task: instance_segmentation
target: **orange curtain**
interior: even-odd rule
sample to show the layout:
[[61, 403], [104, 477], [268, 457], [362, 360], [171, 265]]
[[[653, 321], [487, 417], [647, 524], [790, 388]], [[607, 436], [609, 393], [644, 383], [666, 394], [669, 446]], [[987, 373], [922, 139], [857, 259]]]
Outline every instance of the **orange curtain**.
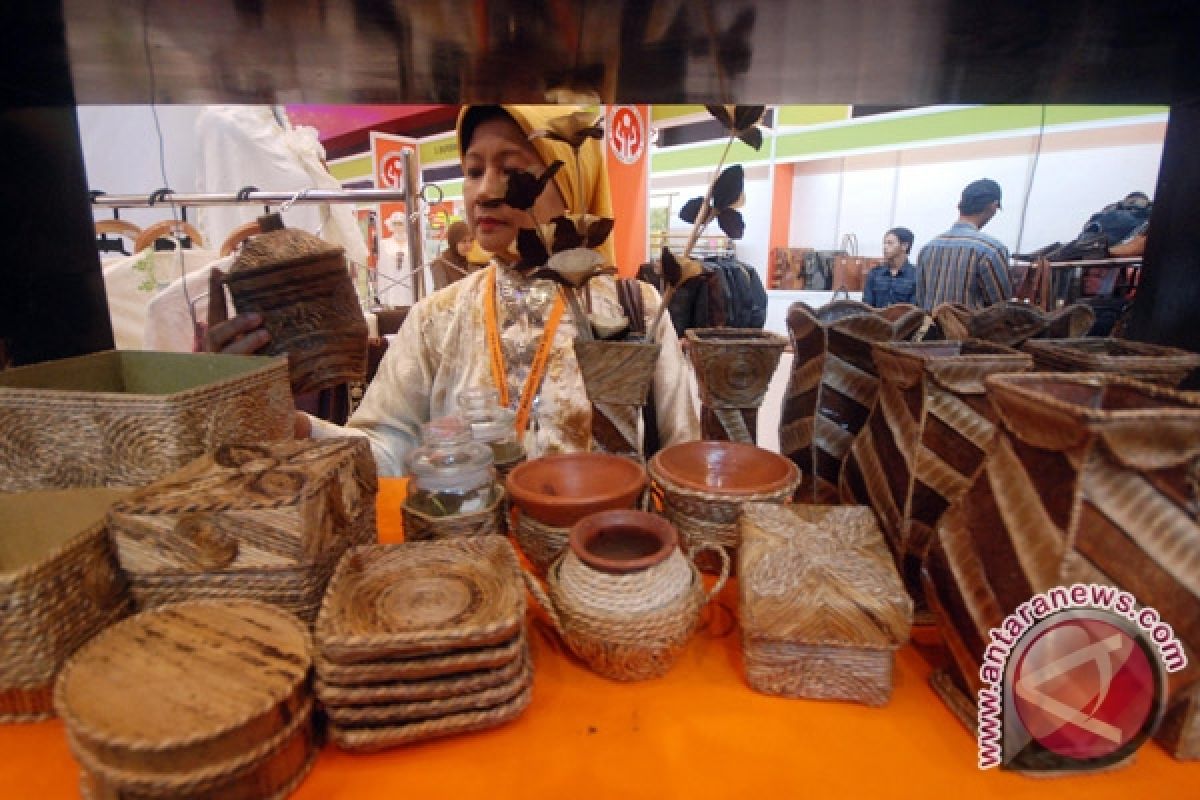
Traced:
[[649, 123], [649, 107], [644, 105], [634, 106], [613, 105], [608, 107], [606, 114], [606, 156], [615, 221], [613, 239], [618, 271], [622, 277], [634, 277], [639, 265], [646, 260]]

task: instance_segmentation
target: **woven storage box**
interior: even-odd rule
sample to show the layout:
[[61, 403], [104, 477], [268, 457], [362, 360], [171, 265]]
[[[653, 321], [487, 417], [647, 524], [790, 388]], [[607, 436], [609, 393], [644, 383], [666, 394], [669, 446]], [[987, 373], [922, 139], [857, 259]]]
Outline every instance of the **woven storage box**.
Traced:
[[747, 682], [760, 692], [795, 697], [848, 700], [882, 706], [891, 696], [894, 651], [908, 639], [912, 618], [912, 602], [906, 593], [871, 510], [862, 506], [841, 506], [747, 504], [741, 522], [742, 544], [739, 556], [739, 607]]
[[297, 618], [258, 602], [188, 602], [143, 613], [111, 627], [79, 650], [62, 671], [55, 685], [55, 707], [65, 723], [70, 748], [84, 770], [81, 782], [85, 795], [100, 798], [231, 798], [282, 797], [302, 778], [316, 755], [311, 720], [313, 704], [308, 685], [312, 648], [306, 631]]
[[0, 372], [0, 491], [97, 486], [142, 486], [225, 444], [291, 439], [293, 409], [285, 359], [227, 355], [110, 351]]
[[1025, 343], [1024, 349], [1033, 355], [1035, 364], [1040, 370], [1055, 372], [1106, 372], [1161, 385], [1178, 386], [1193, 370], [1200, 369], [1200, 354], [1166, 346], [1135, 341], [1105, 338], [1031, 340]]
[[0, 494], [0, 629], [0, 722], [30, 721], [52, 715], [52, 683], [61, 665], [81, 644], [126, 613], [130, 602], [103, 524], [108, 507], [128, 490], [99, 488]]
[[985, 395], [984, 378], [992, 373], [1029, 371], [1033, 359], [1026, 353], [981, 340], [969, 339], [960, 341], [879, 343], [873, 346], [873, 358], [882, 381], [878, 401], [868, 421], [852, 445], [840, 478], [841, 502], [869, 504], [876, 513], [908, 589], [916, 601], [921, 601], [919, 569], [934, 526], [950, 502], [966, 491], [979, 469], [996, 427], [996, 415]]
[[907, 340], [917, 333], [925, 319], [922, 311], [905, 303], [878, 310], [854, 301], [837, 301], [815, 311], [803, 303], [793, 303], [788, 310], [787, 324], [794, 355], [792, 367], [782, 403], [779, 430], [780, 451], [801, 469], [802, 481], [794, 496], [800, 502], [837, 502], [838, 480], [844, 457], [875, 405], [879, 383], [872, 358], [871, 345], [875, 342]]
[[134, 597], [145, 607], [187, 599], [244, 597], [276, 604], [312, 622], [334, 565], [347, 548], [375, 540], [375, 500], [377, 481], [368, 443], [359, 437], [223, 447], [113, 505], [108, 522], [121, 566], [130, 576]]
[[[987, 394], [1000, 422], [982, 469], [968, 490], [941, 516], [923, 567], [925, 591], [952, 659], [952, 681], [971, 702], [981, 687], [980, 669], [991, 630], [1036, 593], [1076, 583], [1110, 585], [1129, 591], [1140, 604], [1154, 608], [1174, 631], [1188, 655], [1187, 667], [1168, 676], [1169, 706], [1178, 706], [1200, 674], [1196, 654], [1200, 649], [1200, 525], [1197, 521], [1197, 471], [1200, 467], [1200, 395], [1101, 373], [1051, 374], [992, 375], [986, 379]], [[1173, 731], [1196, 730], [1194, 703], [1182, 709]]]

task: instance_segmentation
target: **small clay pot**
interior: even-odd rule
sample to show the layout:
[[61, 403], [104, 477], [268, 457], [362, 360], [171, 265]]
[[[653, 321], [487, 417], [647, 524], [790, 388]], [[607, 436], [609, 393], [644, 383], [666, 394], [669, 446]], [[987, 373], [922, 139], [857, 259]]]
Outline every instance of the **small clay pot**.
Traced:
[[760, 494], [774, 492], [794, 482], [797, 477], [797, 467], [788, 458], [753, 445], [724, 441], [701, 441], [682, 443], [665, 448], [653, 457], [654, 469], [677, 484], [698, 492], [729, 495]]
[[643, 511], [622, 509], [591, 514], [575, 524], [569, 533], [569, 545], [573, 553], [586, 565], [594, 569], [611, 574], [625, 574], [641, 571], [661, 563], [677, 549], [678, 538], [675, 528], [663, 517]]
[[507, 475], [506, 486], [510, 497], [520, 510], [545, 525], [567, 529], [590, 514], [600, 511], [633, 507], [645, 488], [648, 478], [645, 469], [639, 464], [625, 457], [602, 453], [589, 452], [548, 456], [530, 460], [518, 465]]

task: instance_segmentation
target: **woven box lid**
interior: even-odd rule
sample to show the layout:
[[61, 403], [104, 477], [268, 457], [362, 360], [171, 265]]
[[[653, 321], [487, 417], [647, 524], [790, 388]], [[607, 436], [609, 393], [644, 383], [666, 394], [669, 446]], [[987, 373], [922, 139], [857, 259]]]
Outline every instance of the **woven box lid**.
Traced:
[[291, 439], [294, 411], [285, 359], [215, 354], [164, 353], [144, 351], [109, 351], [0, 371], [0, 492], [95, 486], [144, 486], [224, 444]]
[[132, 494], [111, 508], [109, 525], [121, 566], [133, 575], [148, 575], [247, 570], [268, 570], [327, 561], [351, 545], [374, 539], [377, 478], [368, 442], [362, 438], [348, 438], [294, 441], [222, 447], [161, 480]]
[[739, 553], [739, 616], [746, 639], [882, 649], [895, 648], [907, 641], [912, 621], [912, 601], [906, 593], [871, 509], [860, 506], [781, 505], [754, 503], [745, 505], [740, 523], [742, 543]]
[[109, 505], [128, 490], [97, 488], [0, 494], [0, 619], [0, 718], [34, 718], [51, 712], [49, 686], [62, 663], [87, 639], [125, 614], [128, 607], [127, 587], [117, 568], [104, 527], [104, 518]]

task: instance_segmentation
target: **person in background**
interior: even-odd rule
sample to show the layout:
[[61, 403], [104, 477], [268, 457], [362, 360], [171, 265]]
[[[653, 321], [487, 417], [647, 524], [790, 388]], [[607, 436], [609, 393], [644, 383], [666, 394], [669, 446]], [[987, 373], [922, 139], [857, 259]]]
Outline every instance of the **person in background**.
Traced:
[[928, 312], [943, 303], [956, 303], [975, 309], [1010, 300], [1012, 296], [1008, 248], [998, 240], [981, 231], [1001, 208], [1002, 191], [998, 183], [990, 179], [972, 181], [964, 188], [958, 208], [960, 213], [959, 220], [948, 230], [923, 246], [918, 258], [915, 303]]
[[466, 221], [459, 220], [450, 225], [447, 232], [446, 246], [442, 253], [429, 265], [435, 291], [443, 288], [466, 276], [473, 268], [468, 259], [474, 241]]
[[905, 227], [896, 227], [888, 230], [883, 239], [883, 249], [884, 263], [872, 269], [868, 274], [864, 286], [863, 301], [872, 307], [882, 308], [895, 304], [913, 302], [916, 286], [916, 271], [909, 258], [914, 239], [913, 233]]

